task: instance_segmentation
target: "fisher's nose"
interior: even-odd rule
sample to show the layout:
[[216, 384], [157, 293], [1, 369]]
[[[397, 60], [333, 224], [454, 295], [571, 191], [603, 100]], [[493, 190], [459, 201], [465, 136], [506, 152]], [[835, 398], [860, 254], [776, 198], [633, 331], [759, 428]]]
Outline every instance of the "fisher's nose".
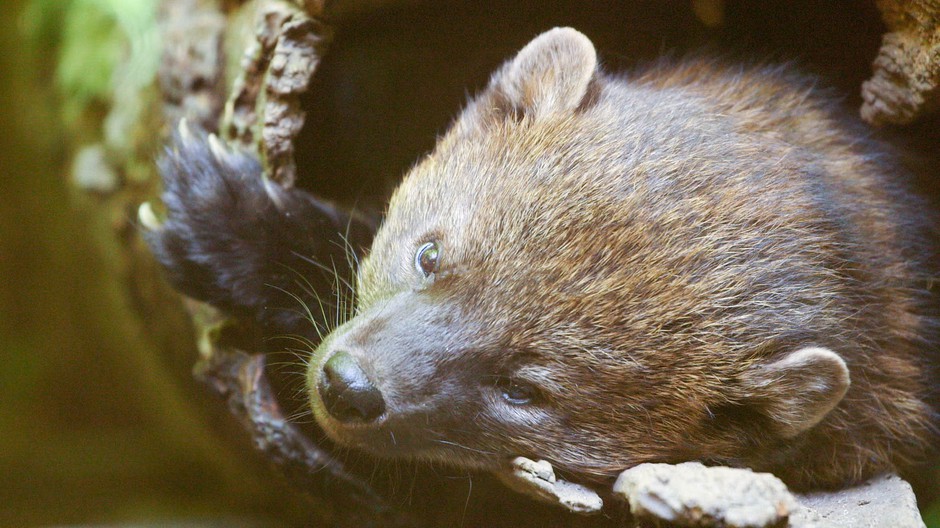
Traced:
[[324, 365], [318, 384], [318, 390], [328, 412], [334, 418], [342, 422], [371, 422], [383, 414], [385, 410], [384, 398], [362, 369], [358, 361], [347, 351], [339, 350]]

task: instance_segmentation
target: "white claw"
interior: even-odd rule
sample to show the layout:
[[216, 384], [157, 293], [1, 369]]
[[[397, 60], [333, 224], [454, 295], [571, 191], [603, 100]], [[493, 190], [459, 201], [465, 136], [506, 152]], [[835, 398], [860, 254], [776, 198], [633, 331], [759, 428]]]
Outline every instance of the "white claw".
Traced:
[[139, 222], [147, 231], [158, 231], [163, 228], [162, 224], [157, 217], [150, 202], [144, 202], [139, 205], [137, 217]]
[[280, 211], [285, 211], [284, 203], [282, 198], [283, 188], [265, 176], [261, 177], [264, 189], [266, 193]]
[[190, 141], [192, 138], [192, 133], [187, 120], [185, 117], [181, 118], [178, 124], [178, 131], [180, 136], [182, 140], [186, 141]]
[[227, 157], [229, 153], [226, 147], [218, 137], [214, 134], [208, 134], [208, 143], [211, 151], [216, 159], [220, 161], [224, 161]]

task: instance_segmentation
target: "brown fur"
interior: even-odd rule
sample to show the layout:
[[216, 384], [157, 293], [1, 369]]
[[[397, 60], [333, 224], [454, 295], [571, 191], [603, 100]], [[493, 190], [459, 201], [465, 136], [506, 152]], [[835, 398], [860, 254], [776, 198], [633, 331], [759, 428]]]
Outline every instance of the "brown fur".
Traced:
[[[501, 69], [429, 155], [413, 169], [392, 197], [387, 218], [359, 272], [357, 315], [325, 339], [310, 364], [311, 402], [319, 423], [335, 440], [382, 456], [440, 460], [469, 467], [494, 469], [512, 455], [546, 459], [564, 472], [586, 480], [606, 479], [637, 463], [698, 460], [771, 471], [795, 487], [839, 486], [887, 469], [904, 469], [922, 457], [933, 428], [925, 350], [936, 345], [937, 311], [927, 286], [934, 249], [927, 243], [924, 206], [900, 187], [901, 171], [883, 147], [869, 139], [806, 80], [782, 68], [730, 68], [704, 59], [658, 65], [624, 78], [599, 71], [593, 45], [575, 30], [557, 29], [540, 36]], [[340, 348], [353, 355], [385, 398], [387, 413], [371, 423], [341, 423], [325, 410], [316, 389], [324, 361]], [[414, 268], [414, 251], [432, 239], [441, 249], [440, 268], [428, 279]], [[512, 405], [501, 396], [508, 378], [537, 387], [540, 395], [529, 405]]]

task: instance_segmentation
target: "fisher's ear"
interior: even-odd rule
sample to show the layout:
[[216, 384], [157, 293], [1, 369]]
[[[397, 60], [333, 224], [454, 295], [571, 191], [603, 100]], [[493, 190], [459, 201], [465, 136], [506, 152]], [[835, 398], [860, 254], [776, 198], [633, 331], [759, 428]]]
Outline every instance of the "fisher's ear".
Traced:
[[572, 28], [555, 28], [541, 34], [531, 41], [512, 59], [503, 65], [492, 77], [486, 90], [469, 105], [458, 125], [471, 128], [482, 123], [512, 115], [525, 115], [538, 119], [554, 114], [572, 112], [582, 104], [589, 92], [597, 67], [597, 54], [591, 41], [583, 34]]
[[775, 430], [785, 438], [792, 438], [808, 430], [820, 422], [842, 400], [850, 385], [850, 375], [845, 361], [836, 353], [826, 348], [808, 347], [800, 349], [770, 363], [755, 365], [744, 374], [746, 399], [756, 407], [758, 411], [771, 419]]

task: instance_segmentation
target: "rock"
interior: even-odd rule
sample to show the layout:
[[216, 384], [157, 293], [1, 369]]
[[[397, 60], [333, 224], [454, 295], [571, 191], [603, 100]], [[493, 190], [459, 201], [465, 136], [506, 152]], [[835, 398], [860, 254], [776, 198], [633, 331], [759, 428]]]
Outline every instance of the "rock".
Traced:
[[857, 486], [835, 492], [825, 492], [797, 495], [797, 500], [802, 505], [830, 524], [799, 524], [791, 522], [792, 527], [836, 526], [854, 528], [861, 528], [890, 526], [894, 528], [921, 528], [925, 526], [917, 507], [916, 499], [910, 485], [897, 475], [889, 474], [876, 477]]
[[782, 525], [797, 508], [796, 501], [779, 478], [767, 473], [755, 473], [750, 470], [724, 467], [707, 467], [696, 461], [676, 465], [664, 464], [641, 464], [622, 473], [616, 481], [613, 492], [628, 501], [631, 512], [637, 519], [656, 522], [666, 522], [676, 526], [692, 527], [762, 528]]
[[631, 512], [638, 520], [671, 526], [696, 527], [750, 528], [784, 526], [791, 528], [869, 528], [889, 526], [893, 528], [924, 528], [910, 484], [895, 475], [881, 475], [854, 487], [838, 491], [792, 495], [781, 481], [772, 475], [744, 469], [721, 467], [708, 467], [696, 462], [675, 465], [665, 464], [642, 464], [622, 473], [614, 486], [614, 494], [623, 498], [629, 503]]
[[795, 511], [790, 516], [788, 520], [787, 528], [845, 528], [844, 526], [828, 520], [816, 511], [800, 504]]

